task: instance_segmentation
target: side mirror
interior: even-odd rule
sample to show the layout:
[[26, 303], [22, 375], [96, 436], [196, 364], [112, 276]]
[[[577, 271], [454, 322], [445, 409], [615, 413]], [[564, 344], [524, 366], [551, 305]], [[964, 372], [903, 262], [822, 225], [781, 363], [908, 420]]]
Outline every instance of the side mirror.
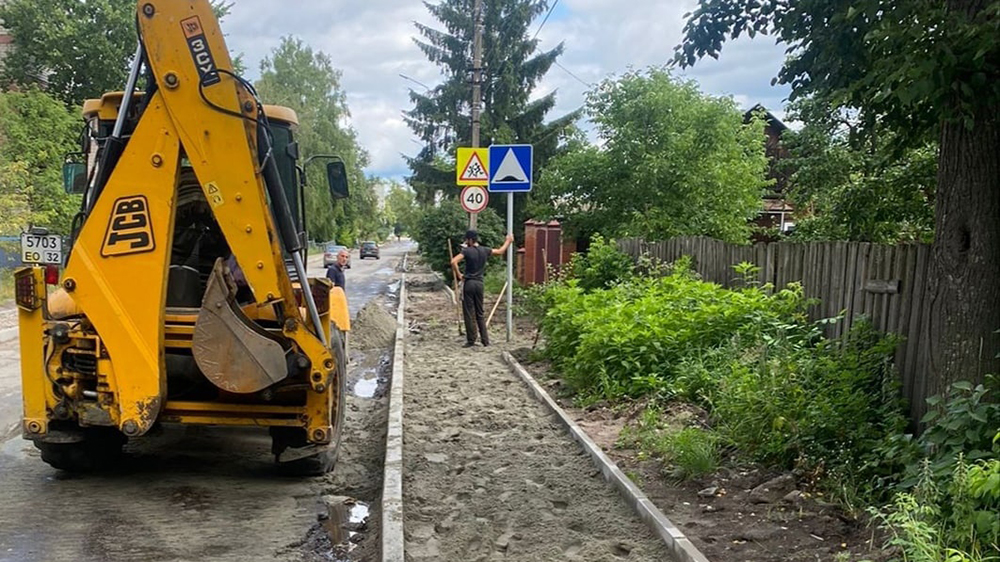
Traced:
[[84, 154], [72, 154], [66, 156], [63, 166], [62, 174], [64, 191], [68, 194], [82, 194], [86, 191], [87, 183], [87, 167], [86, 163], [78, 160]]
[[327, 179], [331, 196], [334, 200], [348, 198], [349, 192], [346, 168], [342, 161], [334, 161], [328, 163], [326, 168], [327, 172]]

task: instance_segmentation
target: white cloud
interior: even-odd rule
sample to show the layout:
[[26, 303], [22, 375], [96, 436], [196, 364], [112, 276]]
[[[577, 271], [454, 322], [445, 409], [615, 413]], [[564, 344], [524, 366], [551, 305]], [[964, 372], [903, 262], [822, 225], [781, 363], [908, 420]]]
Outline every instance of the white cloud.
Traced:
[[[411, 108], [408, 91], [421, 87], [398, 76], [403, 74], [432, 87], [441, 80], [438, 68], [427, 60], [412, 41], [418, 35], [413, 22], [436, 25], [423, 3], [412, 0], [342, 0], [338, 2], [318, 2], [314, 0], [239, 0], [222, 24], [231, 50], [243, 53], [252, 78], [259, 74], [259, 63], [287, 34], [299, 37], [312, 47], [326, 53], [343, 73], [342, 82], [360, 142], [372, 157], [367, 173], [397, 178], [408, 173], [402, 154], [415, 154], [419, 148], [400, 113]], [[695, 1], [633, 0], [626, 9], [620, 0], [562, 0], [557, 12], [538, 34], [543, 50], [565, 42], [565, 54], [558, 60], [566, 70], [554, 66], [538, 87], [536, 96], [557, 90], [555, 116], [581, 107], [587, 86], [613, 74], [668, 62], [682, 36], [683, 14], [695, 7]], [[784, 57], [783, 49], [766, 37], [751, 41], [744, 39], [726, 45], [719, 61], [707, 59], [682, 74], [700, 82], [704, 91], [719, 95], [732, 95], [746, 108], [760, 102], [780, 116], [787, 89], [769, 86]]]

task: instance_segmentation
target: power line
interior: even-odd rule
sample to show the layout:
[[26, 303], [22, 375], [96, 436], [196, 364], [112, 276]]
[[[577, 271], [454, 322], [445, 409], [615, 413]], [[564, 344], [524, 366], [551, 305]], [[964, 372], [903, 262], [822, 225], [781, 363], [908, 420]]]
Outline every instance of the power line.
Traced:
[[[560, 0], [555, 0], [549, 9], [539, 27], [536, 31], [532, 39], [534, 41], [546, 23]], [[586, 82], [567, 69], [557, 61], [553, 60], [554, 64], [586, 87], [593, 87], [593, 84]]]
[[557, 61], [553, 61], [555, 65], [585, 86], [589, 87], [593, 87], [594, 85], [585, 81], [566, 68]]
[[558, 4], [559, 0], [555, 0], [545, 16], [539, 27], [534, 35], [532, 40], [534, 41], [554, 10]]
[[399, 73], [399, 76], [404, 79], [419, 85], [428, 91], [431, 91], [431, 88], [425, 84], [415, 79], [401, 73]]

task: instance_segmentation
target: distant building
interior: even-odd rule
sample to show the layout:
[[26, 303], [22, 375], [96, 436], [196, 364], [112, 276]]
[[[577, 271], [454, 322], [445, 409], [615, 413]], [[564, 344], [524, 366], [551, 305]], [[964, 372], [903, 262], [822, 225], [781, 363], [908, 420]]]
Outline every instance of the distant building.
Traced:
[[[783, 232], [791, 230], [794, 225], [793, 215], [795, 210], [786, 199], [786, 190], [788, 182], [788, 172], [781, 169], [780, 161], [788, 156], [788, 151], [781, 144], [781, 135], [789, 129], [785, 124], [764, 107], [758, 103], [744, 114], [744, 119], [747, 123], [755, 113], [763, 113], [765, 118], [765, 125], [764, 130], [766, 138], [765, 151], [769, 161], [768, 179], [773, 179], [774, 183], [764, 196], [761, 214], [753, 222], [761, 228], [776, 228]], [[755, 237], [755, 241], [764, 241], [762, 237]]]

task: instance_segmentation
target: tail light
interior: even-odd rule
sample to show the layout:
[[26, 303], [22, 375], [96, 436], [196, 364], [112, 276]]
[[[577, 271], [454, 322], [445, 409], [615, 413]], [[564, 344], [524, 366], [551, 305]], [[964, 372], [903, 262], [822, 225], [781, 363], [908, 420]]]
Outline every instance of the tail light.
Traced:
[[48, 285], [59, 285], [59, 270], [57, 265], [47, 265], [45, 269], [45, 283]]
[[33, 269], [29, 268], [18, 270], [14, 275], [15, 289], [15, 301], [18, 306], [26, 310], [31, 311], [41, 307], [36, 290], [36, 280]]

